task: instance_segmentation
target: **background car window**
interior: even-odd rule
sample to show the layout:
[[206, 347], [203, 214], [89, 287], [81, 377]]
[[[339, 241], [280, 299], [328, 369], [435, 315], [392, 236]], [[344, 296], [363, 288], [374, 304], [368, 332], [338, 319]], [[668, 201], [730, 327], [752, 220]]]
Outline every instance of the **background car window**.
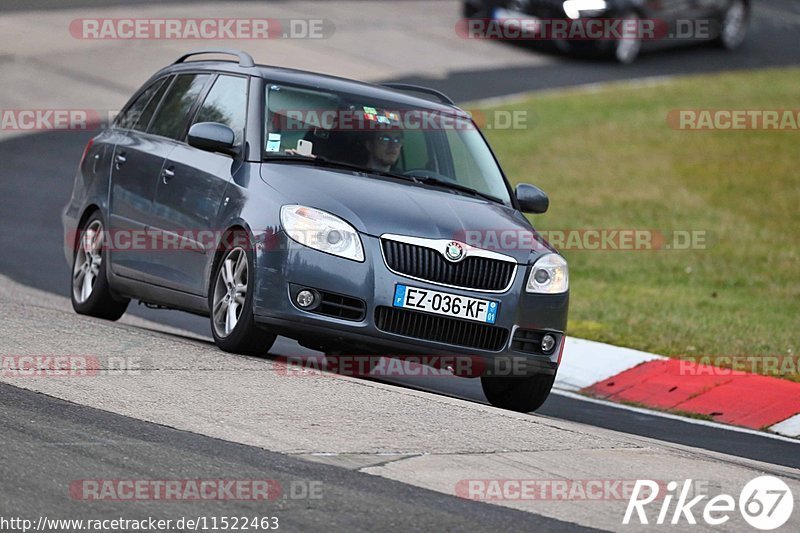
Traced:
[[117, 127], [125, 129], [131, 129], [136, 125], [145, 109], [152, 100], [157, 100], [153, 98], [154, 94], [164, 85], [164, 79], [160, 79], [145, 89], [120, 116], [116, 123]]
[[218, 77], [195, 118], [194, 123], [205, 122], [215, 122], [227, 125], [235, 132], [235, 145], [240, 145], [242, 141], [246, 119], [247, 105], [247, 90], [248, 82], [247, 78], [223, 75]]
[[184, 129], [188, 121], [190, 110], [210, 77], [210, 74], [197, 74], [195, 75], [181, 75], [177, 77], [164, 98], [147, 132], [174, 139], [180, 139], [184, 133]]

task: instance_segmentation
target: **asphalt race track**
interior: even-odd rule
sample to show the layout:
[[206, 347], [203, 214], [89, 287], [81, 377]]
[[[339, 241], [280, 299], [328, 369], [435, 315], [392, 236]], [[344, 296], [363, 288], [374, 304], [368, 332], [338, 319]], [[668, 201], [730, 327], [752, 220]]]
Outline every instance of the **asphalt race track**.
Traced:
[[[52, 493], [77, 469], [102, 471], [105, 477], [155, 478], [167, 471], [174, 477], [191, 478], [198, 473], [301, 480], [324, 480], [325, 500], [311, 513], [291, 513], [308, 503], [287, 501], [278, 508], [287, 525], [296, 529], [371, 530], [387, 528], [432, 529], [445, 522], [453, 530], [529, 530], [534, 515], [536, 531], [564, 531], [565, 524], [554, 519], [456, 498], [388, 479], [298, 459], [252, 447], [185, 432], [70, 403], [0, 383], [0, 417], [5, 421], [0, 441], [5, 453], [30, 459], [19, 463], [0, 462], [0, 477], [17, 480], [14, 486], [0, 483], [0, 498], [20, 514], [39, 515], [42, 507], [32, 496], [47, 486]], [[90, 133], [50, 132], [10, 138], [0, 143], [0, 251], [0, 273], [22, 284], [62, 296], [69, 296], [69, 269], [62, 252], [61, 210], [70, 192], [77, 162]], [[633, 65], [624, 67], [601, 61], [555, 57], [556, 63], [530, 67], [449, 72], [446, 77], [404, 76], [392, 80], [431, 86], [446, 92], [460, 102], [503, 96], [531, 90], [646, 77], [800, 64], [800, 10], [795, 2], [776, 1], [758, 9], [750, 38], [742, 50], [733, 54], [707, 46], [659, 52], [643, 56]], [[554, 394], [537, 414], [784, 466], [800, 468], [797, 443], [629, 411]], [[454, 378], [432, 382], [410, 378], [385, 382], [485, 404], [478, 381]], [[179, 312], [150, 310], [133, 302], [128, 313], [210, 338], [208, 320]], [[51, 0], [9, 1], [1, 10], [63, 8], [66, 2]], [[274, 355], [304, 355], [313, 353], [286, 339], [279, 339], [273, 351]], [[155, 502], [137, 510], [141, 514], [182, 514]], [[252, 503], [227, 504], [225, 514], [253, 513]], [[223, 511], [211, 502], [204, 507], [192, 507], [193, 514], [210, 516]], [[137, 453], [153, 458], [148, 464], [120, 464]], [[110, 504], [102, 508], [103, 516], [116, 517], [122, 510]], [[69, 4], [82, 7], [98, 3], [92, 0], [77, 0]], [[68, 508], [53, 508], [54, 513], [72, 511]], [[80, 434], [81, 445], [69, 445]], [[59, 457], [43, 463], [40, 457]], [[92, 442], [111, 446], [90, 446]]]
[[[529, 527], [532, 519], [528, 513], [490, 506], [337, 467], [287, 457], [281, 454], [179, 431], [54, 399], [0, 383], [0, 416], [5, 422], [0, 442], [5, 454], [26, 459], [12, 467], [4, 462], [0, 468], [4, 480], [17, 479], [15, 484], [3, 483], [0, 487], [0, 499], [18, 515], [39, 516], [42, 502], [38, 497], [43, 487], [57, 495], [72, 482], [76, 470], [103, 472], [106, 477], [133, 478], [157, 478], [167, 471], [175, 478], [189, 479], [223, 477], [227, 478], [280, 480], [282, 486], [311, 486], [315, 481], [324, 483], [324, 498], [317, 501], [286, 498], [271, 509], [271, 515], [279, 517], [281, 527], [294, 531], [322, 530], [369, 531], [392, 529], [436, 529], [437, 524], [446, 523], [460, 530], [495, 531], [499, 528], [522, 531]], [[145, 502], [132, 515], [128, 504], [103, 502], [103, 506], [92, 511], [97, 518], [158, 516], [177, 519], [188, 512], [172, 503]], [[211, 502], [192, 503], [189, 510], [195, 516], [264, 516], [263, 504], [258, 502]], [[76, 515], [76, 509], [85, 506], [84, 502], [69, 501], [60, 505], [47, 505], [51, 517]], [[546, 517], [536, 516], [536, 529], [542, 531], [563, 531], [567, 524]], [[42, 461], [41, 457], [51, 457], [54, 452], [59, 456], [59, 461]], [[147, 457], [146, 461], [129, 461], [130, 456]], [[569, 524], [571, 529], [591, 531]], [[54, 496], [49, 502], [64, 501]]]

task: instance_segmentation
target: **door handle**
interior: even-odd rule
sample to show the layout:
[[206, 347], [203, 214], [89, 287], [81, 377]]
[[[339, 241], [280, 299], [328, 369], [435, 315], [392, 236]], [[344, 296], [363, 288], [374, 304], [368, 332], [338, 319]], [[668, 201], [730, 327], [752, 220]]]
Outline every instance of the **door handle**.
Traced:
[[165, 168], [162, 172], [162, 177], [165, 184], [171, 180], [175, 175], [175, 171], [171, 168]]
[[123, 163], [124, 164], [127, 160], [127, 159], [124, 153], [120, 153], [122, 154], [117, 154], [115, 157], [115, 165], [116, 169], [119, 169]]

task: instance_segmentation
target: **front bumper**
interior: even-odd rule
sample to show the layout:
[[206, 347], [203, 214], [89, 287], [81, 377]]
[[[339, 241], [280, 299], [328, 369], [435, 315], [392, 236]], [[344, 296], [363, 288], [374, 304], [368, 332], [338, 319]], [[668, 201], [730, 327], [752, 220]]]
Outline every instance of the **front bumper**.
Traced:
[[[366, 260], [360, 263], [331, 255], [300, 245], [281, 232], [256, 247], [256, 289], [254, 300], [255, 319], [259, 323], [282, 335], [299, 340], [304, 345], [318, 349], [343, 353], [451, 355], [462, 355], [483, 360], [487, 368], [508, 367], [511, 363], [519, 372], [552, 374], [556, 372], [567, 320], [568, 293], [557, 295], [525, 294], [524, 287], [529, 271], [529, 266], [519, 265], [511, 287], [502, 293], [489, 293], [446, 287], [396, 274], [388, 269], [381, 253], [380, 238], [361, 234]], [[459, 295], [499, 301], [500, 307], [494, 326], [508, 330], [507, 340], [498, 351], [485, 350], [394, 334], [379, 329], [375, 310], [379, 307], [392, 307], [396, 283]], [[366, 304], [366, 312], [361, 319], [347, 320], [302, 310], [293, 303], [291, 296], [298, 286], [307, 287], [363, 300]], [[516, 349], [515, 336], [519, 329], [552, 333], [557, 339], [557, 345], [549, 355], [522, 352]]]

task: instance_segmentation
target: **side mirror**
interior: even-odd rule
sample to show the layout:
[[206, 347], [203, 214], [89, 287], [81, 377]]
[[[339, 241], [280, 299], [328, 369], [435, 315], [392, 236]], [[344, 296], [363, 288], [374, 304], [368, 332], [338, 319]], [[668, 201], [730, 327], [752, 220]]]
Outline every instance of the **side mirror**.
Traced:
[[540, 214], [547, 212], [549, 205], [549, 199], [546, 193], [537, 187], [526, 183], [522, 183], [517, 185], [515, 192], [521, 211], [528, 213]]
[[237, 151], [234, 146], [235, 136], [233, 130], [224, 124], [211, 122], [195, 123], [189, 130], [187, 140], [189, 145], [202, 150], [212, 152], [218, 152], [229, 155], [236, 155]]

